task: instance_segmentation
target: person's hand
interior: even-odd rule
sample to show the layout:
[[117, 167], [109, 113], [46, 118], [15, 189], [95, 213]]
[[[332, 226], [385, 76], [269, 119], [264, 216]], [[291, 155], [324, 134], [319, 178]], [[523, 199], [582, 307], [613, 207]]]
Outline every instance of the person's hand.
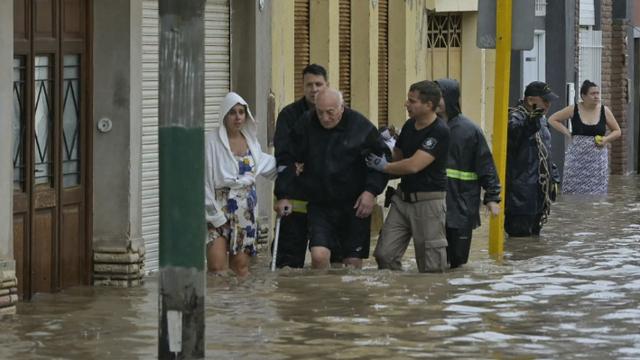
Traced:
[[553, 202], [555, 202], [556, 201], [559, 190], [558, 189], [558, 183], [553, 182], [551, 185], [549, 193], [549, 199]]
[[486, 206], [491, 216], [498, 216], [500, 209], [499, 203], [491, 201], [487, 203]]
[[373, 153], [370, 153], [366, 158], [365, 162], [368, 167], [378, 171], [383, 173], [385, 168], [388, 163], [385, 157], [383, 156], [379, 156]]
[[529, 112], [528, 116], [530, 120], [537, 120], [542, 116], [544, 115], [544, 109], [540, 108], [535, 108]]
[[[227, 222], [220, 226], [216, 228], [217, 233], [221, 235], [225, 234], [227, 233], [224, 231], [230, 229], [230, 225], [231, 226], [229, 221], [227, 221]], [[225, 236], [227, 235], [223, 235]]]
[[304, 170], [304, 163], [297, 163], [296, 161], [295, 165], [296, 171], [296, 176], [299, 176]]
[[274, 206], [274, 209], [277, 213], [281, 217], [289, 215], [292, 211], [293, 207], [291, 203], [288, 199], [279, 199]]
[[594, 138], [594, 139], [596, 146], [600, 147], [604, 147], [606, 145], [606, 141], [605, 137], [604, 137], [600, 135], [596, 135]]
[[356, 209], [356, 216], [359, 218], [365, 218], [370, 216], [376, 203], [374, 195], [368, 191], [364, 191], [358, 198], [353, 208]]

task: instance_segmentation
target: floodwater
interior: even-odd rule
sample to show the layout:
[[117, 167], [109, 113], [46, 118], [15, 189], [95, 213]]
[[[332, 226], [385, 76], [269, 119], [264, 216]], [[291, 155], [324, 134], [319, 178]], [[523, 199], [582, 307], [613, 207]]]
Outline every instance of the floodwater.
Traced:
[[[553, 207], [550, 219], [539, 238], [506, 239], [504, 260], [497, 262], [488, 257], [485, 225], [475, 232], [470, 265], [444, 274], [417, 274], [411, 252], [405, 255], [405, 272], [377, 271], [371, 258], [363, 270], [333, 270], [323, 273], [308, 270], [269, 272], [266, 257], [258, 258], [249, 281], [239, 282], [233, 277], [208, 277], [206, 351], [208, 359], [414, 359], [418, 358], [497, 359], [640, 359], [640, 177], [631, 177], [611, 177], [610, 196], [600, 199], [563, 197]], [[144, 359], [157, 357], [157, 280], [150, 276], [144, 286], [132, 289], [74, 288], [55, 294], [38, 294], [32, 302], [18, 304], [18, 314], [12, 319], [3, 319], [0, 331], [0, 358], [5, 359]]]

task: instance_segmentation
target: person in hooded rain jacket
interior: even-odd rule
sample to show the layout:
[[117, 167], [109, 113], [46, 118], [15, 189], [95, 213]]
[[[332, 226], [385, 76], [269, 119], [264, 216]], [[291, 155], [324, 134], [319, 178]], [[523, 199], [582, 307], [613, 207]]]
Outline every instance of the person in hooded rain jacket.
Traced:
[[472, 235], [472, 230], [480, 225], [480, 218], [479, 211], [480, 207], [481, 187], [485, 190], [483, 202], [493, 216], [498, 215], [500, 198], [500, 184], [492, 156], [482, 130], [468, 118], [461, 113], [459, 104], [460, 92], [457, 81], [450, 79], [441, 79], [436, 81], [443, 94], [437, 114], [446, 121], [450, 131], [450, 138], [447, 165], [446, 223], [447, 253], [451, 269], [467, 264]]
[[555, 200], [559, 178], [559, 174], [556, 167], [551, 158], [551, 137], [547, 120], [545, 115], [549, 108], [551, 102], [559, 98], [545, 82], [535, 81], [527, 85], [523, 99], [513, 108], [509, 110], [508, 130], [505, 208], [505, 232], [512, 237], [538, 235], [550, 212], [551, 201]]
[[244, 277], [249, 274], [249, 257], [256, 255], [256, 245], [257, 229], [256, 222], [257, 194], [255, 184], [258, 174], [273, 180], [276, 176], [276, 162], [273, 156], [263, 153], [256, 136], [257, 126], [245, 100], [233, 91], [225, 96], [220, 107], [220, 126], [206, 135], [205, 154], [205, 210], [208, 229], [207, 254], [208, 271], [218, 273], [225, 271], [228, 262], [230, 269], [239, 276]]

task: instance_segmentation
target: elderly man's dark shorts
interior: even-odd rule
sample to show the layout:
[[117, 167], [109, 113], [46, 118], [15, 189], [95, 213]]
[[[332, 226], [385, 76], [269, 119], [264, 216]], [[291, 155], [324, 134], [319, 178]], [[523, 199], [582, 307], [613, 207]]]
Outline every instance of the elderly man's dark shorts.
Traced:
[[310, 240], [309, 247], [320, 246], [328, 248], [334, 253], [339, 253], [342, 258], [368, 258], [370, 249], [370, 228], [371, 218], [370, 216], [364, 219], [356, 217], [353, 205], [345, 204], [331, 206], [327, 206], [314, 204], [309, 204], [308, 209], [308, 220], [310, 236]]

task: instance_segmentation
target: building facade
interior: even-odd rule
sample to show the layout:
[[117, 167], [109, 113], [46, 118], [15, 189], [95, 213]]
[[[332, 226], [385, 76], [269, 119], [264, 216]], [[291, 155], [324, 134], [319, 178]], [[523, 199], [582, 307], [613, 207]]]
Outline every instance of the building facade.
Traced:
[[[0, 159], [0, 314], [15, 311], [14, 302], [38, 292], [52, 292], [74, 285], [134, 286], [158, 267], [158, 71], [159, 25], [158, 0], [15, 0], [0, 2], [0, 48], [13, 50], [0, 53], [0, 116], [11, 121], [0, 121], [0, 154], [11, 154]], [[326, 66], [330, 84], [341, 90], [348, 105], [366, 115], [374, 124], [402, 126], [406, 118], [404, 105], [409, 85], [422, 79], [454, 78], [461, 83], [463, 112], [482, 127], [490, 140], [492, 135], [495, 52], [476, 48], [477, 0], [205, 0], [205, 130], [218, 126], [218, 103], [227, 91], [236, 91], [247, 100], [257, 120], [259, 141], [269, 152], [278, 110], [302, 96], [301, 70], [310, 62]], [[529, 79], [547, 79], [566, 103], [579, 78], [580, 63], [575, 60], [579, 10], [582, 0], [552, 1], [536, 19], [536, 47], [530, 52], [514, 53], [512, 91], [516, 99]], [[603, 9], [602, 24], [610, 22], [613, 46], [602, 48], [603, 58], [611, 58], [613, 70], [623, 54], [635, 54], [635, 48], [618, 46], [624, 31], [634, 36], [628, 21], [616, 20], [622, 10], [617, 1], [600, 0], [595, 8], [610, 9], [610, 21]], [[635, 129], [615, 156], [630, 143], [636, 144], [618, 163], [623, 172], [637, 168], [637, 121], [632, 102], [627, 102], [626, 114], [616, 114], [621, 125]], [[267, 226], [273, 222], [271, 182], [259, 181], [259, 222]], [[619, 79], [602, 70], [603, 91], [614, 94]], [[630, 1], [625, 3], [623, 20], [631, 14]], [[633, 69], [627, 66], [627, 77], [632, 79]]]

